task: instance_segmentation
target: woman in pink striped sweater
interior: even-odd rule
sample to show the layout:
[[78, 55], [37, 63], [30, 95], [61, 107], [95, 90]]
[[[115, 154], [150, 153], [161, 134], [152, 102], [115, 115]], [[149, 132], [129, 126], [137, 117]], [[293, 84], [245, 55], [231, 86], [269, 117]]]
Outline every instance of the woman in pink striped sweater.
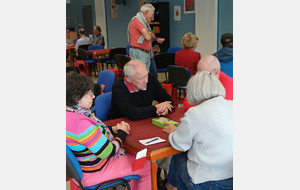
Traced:
[[[66, 76], [66, 144], [71, 149], [81, 166], [83, 172], [82, 183], [84, 187], [92, 186], [108, 180], [130, 175], [138, 175], [142, 178], [137, 183], [136, 179], [129, 182], [132, 190], [142, 189], [151, 190], [151, 181], [150, 164], [147, 159], [143, 169], [132, 172], [131, 165], [132, 155], [125, 154], [124, 150], [121, 147], [122, 143], [125, 139], [130, 130], [130, 125], [122, 121], [115, 126], [107, 126], [101, 122], [98, 118], [91, 114], [90, 108], [95, 97], [93, 93], [94, 83], [91, 78], [84, 75], [73, 72], [68, 72]], [[111, 134], [115, 133], [115, 137]]]

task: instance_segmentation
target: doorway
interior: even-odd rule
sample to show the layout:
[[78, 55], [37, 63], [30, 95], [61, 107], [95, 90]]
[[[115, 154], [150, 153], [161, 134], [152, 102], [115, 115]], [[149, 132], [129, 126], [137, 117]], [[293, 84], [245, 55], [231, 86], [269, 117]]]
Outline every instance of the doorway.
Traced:
[[86, 32], [86, 36], [89, 37], [89, 35], [92, 35], [93, 37], [93, 22], [92, 13], [92, 9], [91, 5], [87, 5], [89, 6], [82, 6], [82, 12], [83, 22], [84, 28]]

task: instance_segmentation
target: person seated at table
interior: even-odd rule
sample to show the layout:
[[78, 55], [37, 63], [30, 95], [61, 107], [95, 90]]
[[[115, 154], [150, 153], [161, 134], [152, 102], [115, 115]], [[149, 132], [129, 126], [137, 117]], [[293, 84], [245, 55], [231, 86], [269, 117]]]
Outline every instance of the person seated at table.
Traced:
[[[112, 94], [111, 107], [107, 116], [108, 119], [114, 119], [122, 117], [126, 117], [131, 120], [138, 120], [147, 118], [155, 116], [166, 116], [170, 112], [171, 112], [174, 105], [170, 96], [162, 86], [155, 76], [147, 71], [145, 64], [135, 58], [124, 65], [124, 72], [125, 76], [121, 78], [114, 82], [112, 89]], [[160, 103], [152, 106], [153, 99]]]
[[[66, 49], [67, 49], [69, 45], [70, 46], [74, 47], [75, 46], [75, 42], [70, 36], [70, 30], [68, 29], [66, 29]], [[74, 51], [70, 51], [71, 53], [70, 59], [72, 60], [69, 60], [71, 64], [73, 59], [73, 58], [75, 54], [75, 53]], [[67, 51], [67, 55], [65, 56], [69, 57], [68, 49]]]
[[225, 190], [233, 189], [233, 101], [225, 100], [225, 90], [218, 78], [208, 71], [200, 71], [190, 79], [187, 86], [187, 95], [188, 101], [195, 106], [190, 108], [180, 120], [180, 124], [177, 128], [172, 124], [167, 124], [163, 131], [169, 134], [168, 140], [173, 148], [183, 152], [172, 156], [167, 181], [165, 187], [168, 189], [182, 189]]
[[103, 45], [103, 48], [105, 44], [103, 35], [101, 34], [101, 30], [100, 26], [96, 25], [94, 28], [94, 33], [96, 37], [93, 39], [92, 45]]
[[195, 74], [197, 70], [197, 65], [201, 57], [201, 54], [195, 51], [194, 51], [197, 47], [197, 36], [191, 33], [188, 33], [184, 35], [181, 41], [181, 45], [183, 46], [183, 49], [176, 52], [175, 55], [175, 65], [184, 67], [188, 68], [192, 76], [195, 75]]
[[[218, 78], [224, 87], [226, 92], [225, 99], [229, 100], [233, 100], [233, 79], [221, 71], [221, 67], [219, 61], [215, 56], [211, 55], [204, 55], [200, 60], [197, 66], [197, 71], [206, 71], [210, 72]], [[193, 107], [193, 105], [191, 105], [188, 101], [186, 96], [184, 99], [184, 110], [186, 111], [191, 107]]]
[[76, 41], [76, 43], [75, 48], [77, 52], [79, 46], [82, 45], [88, 45], [92, 42], [90, 42], [90, 37], [89, 39], [86, 35], [85, 37], [86, 33], [86, 32], [84, 28], [81, 28], [79, 31], [80, 38]]
[[84, 187], [95, 185], [101, 182], [130, 175], [138, 175], [142, 178], [138, 181], [132, 179], [130, 183], [131, 189], [146, 189], [151, 190], [151, 172], [150, 163], [147, 159], [144, 168], [132, 172], [131, 164], [131, 160], [133, 160], [133, 155], [125, 154], [124, 150], [121, 147], [126, 138], [130, 131], [130, 125], [122, 121], [114, 126], [107, 126], [100, 120], [91, 114], [90, 108], [95, 97], [93, 93], [94, 83], [92, 79], [85, 75], [71, 71], [66, 74], [66, 144], [72, 151], [74, 153], [80, 164], [83, 172], [82, 183]]

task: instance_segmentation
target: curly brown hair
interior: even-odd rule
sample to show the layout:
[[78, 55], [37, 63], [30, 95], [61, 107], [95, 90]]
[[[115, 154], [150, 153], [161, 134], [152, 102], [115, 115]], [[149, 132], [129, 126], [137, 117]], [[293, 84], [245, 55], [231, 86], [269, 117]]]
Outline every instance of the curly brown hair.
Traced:
[[85, 94], [90, 90], [92, 90], [93, 92], [94, 87], [94, 83], [92, 79], [89, 77], [85, 75], [76, 73], [77, 72], [71, 71], [66, 74], [66, 105], [69, 106], [74, 106], [78, 104], [78, 103]]

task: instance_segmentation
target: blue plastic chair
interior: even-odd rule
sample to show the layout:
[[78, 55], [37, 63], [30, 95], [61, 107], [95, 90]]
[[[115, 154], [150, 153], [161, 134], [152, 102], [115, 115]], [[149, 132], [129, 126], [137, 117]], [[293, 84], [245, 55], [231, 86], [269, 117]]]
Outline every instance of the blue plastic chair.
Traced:
[[[104, 49], [104, 46], [102, 45], [92, 45], [88, 47], [88, 50], [91, 50]], [[104, 67], [103, 64], [104, 63], [110, 59], [107, 57], [102, 57], [101, 59], [100, 57], [100, 62], [102, 66], [102, 71]], [[94, 59], [97, 60], [98, 63], [98, 59]], [[99, 67], [100, 69], [100, 64]]]
[[102, 121], [107, 121], [107, 117], [106, 117], [111, 107], [112, 92], [107, 92], [109, 93], [105, 93], [98, 96], [97, 97], [95, 100], [95, 113], [96, 117]]
[[98, 62], [98, 60], [90, 59], [88, 55], [84, 49], [80, 48], [78, 48], [78, 53], [79, 55], [82, 59], [83, 60], [87, 63], [85, 64], [89, 64], [90, 66], [90, 72], [93, 65], [94, 67], [94, 72], [95, 76], [97, 76], [96, 73], [97, 68], [96, 65]]
[[101, 86], [102, 84], [105, 85], [103, 91], [103, 93], [111, 92], [112, 90], [112, 86], [115, 80], [115, 75], [113, 71], [107, 70], [102, 70], [99, 74], [98, 76], [97, 83], [98, 84]]
[[180, 47], [169, 47], [167, 51], [167, 53], [175, 53], [180, 50], [182, 50], [182, 48]]
[[224, 73], [232, 78], [233, 78], [233, 60], [230, 61], [226, 63], [220, 61], [221, 71], [224, 72]]
[[87, 187], [83, 187], [82, 182], [81, 184], [82, 176], [82, 170], [78, 161], [69, 147], [66, 144], [66, 160], [67, 166], [69, 169], [74, 178], [78, 183], [81, 189], [84, 190], [104, 190], [112, 188], [115, 190], [116, 190], [116, 187], [121, 185], [130, 190], [130, 186], [128, 182], [131, 180], [140, 180], [140, 177], [137, 175], [131, 175], [125, 176], [121, 178], [113, 179], [109, 181], [103, 182], [96, 185], [91, 186]]

